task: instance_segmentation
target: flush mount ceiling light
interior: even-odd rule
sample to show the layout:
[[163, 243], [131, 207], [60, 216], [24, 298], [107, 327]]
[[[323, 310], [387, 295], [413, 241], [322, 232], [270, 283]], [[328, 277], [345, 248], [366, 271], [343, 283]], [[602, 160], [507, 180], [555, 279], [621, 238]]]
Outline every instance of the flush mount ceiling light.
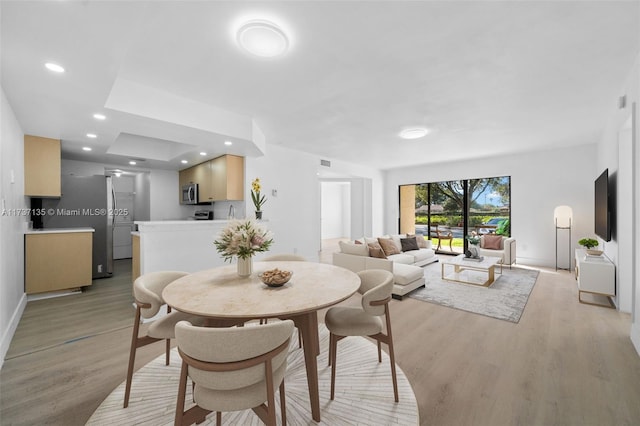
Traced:
[[261, 57], [273, 57], [281, 55], [286, 52], [289, 46], [289, 39], [282, 29], [277, 25], [269, 21], [263, 20], [252, 20], [242, 25], [238, 30], [236, 36], [238, 44], [249, 53]]
[[230, 141], [226, 141], [223, 143], [227, 146], [231, 146], [232, 144], [232, 142]]
[[205, 152], [200, 152], [201, 157], [202, 156], [206, 156], [208, 154]]
[[423, 137], [427, 135], [428, 133], [428, 129], [424, 128], [410, 128], [402, 130], [399, 134], [399, 136], [404, 139], [415, 139]]
[[98, 120], [105, 120], [106, 118], [106, 116], [102, 114], [97, 113], [93, 115], [94, 118]]
[[65, 69], [61, 66], [57, 64], [49, 62], [47, 63], [45, 63], [45, 67], [51, 71], [58, 73], [64, 73], [65, 71]]
[[182, 165], [183, 164], [187, 164], [189, 162], [186, 160], [181, 160]]
[[137, 164], [136, 161], [129, 161], [129, 164], [132, 165], [136, 165]]
[[88, 133], [85, 135], [89, 138], [90, 138], [94, 139], [97, 138], [97, 135], [92, 133]]
[[82, 149], [85, 151], [90, 151], [93, 149], [89, 147], [83, 147]]

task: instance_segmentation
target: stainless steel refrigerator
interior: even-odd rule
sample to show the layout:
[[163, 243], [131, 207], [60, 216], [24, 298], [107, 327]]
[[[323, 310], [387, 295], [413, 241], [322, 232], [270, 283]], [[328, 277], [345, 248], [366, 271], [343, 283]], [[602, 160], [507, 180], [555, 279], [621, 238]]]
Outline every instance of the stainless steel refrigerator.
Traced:
[[62, 195], [60, 199], [42, 199], [42, 207], [47, 212], [43, 219], [43, 228], [67, 228], [90, 227], [95, 229], [93, 236], [93, 265], [92, 270], [93, 278], [99, 278], [110, 277], [113, 272], [113, 231], [114, 223], [115, 195], [112, 185], [111, 177], [102, 175], [84, 176], [62, 175]]

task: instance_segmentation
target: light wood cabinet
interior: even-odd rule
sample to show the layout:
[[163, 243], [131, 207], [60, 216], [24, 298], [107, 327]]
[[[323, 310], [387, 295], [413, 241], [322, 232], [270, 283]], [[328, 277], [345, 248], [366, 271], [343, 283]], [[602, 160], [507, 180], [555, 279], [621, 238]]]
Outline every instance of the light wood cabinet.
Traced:
[[232, 155], [225, 155], [183, 170], [179, 172], [179, 179], [180, 185], [179, 200], [181, 200], [181, 189], [183, 185], [190, 183], [198, 183], [199, 187], [199, 202], [203, 203], [216, 201], [237, 200], [244, 200], [244, 157]]
[[140, 276], [140, 236], [133, 234], [132, 237], [132, 283]]
[[25, 235], [25, 290], [27, 294], [41, 293], [88, 286], [92, 284], [92, 232], [71, 232], [69, 233], [42, 233]]
[[24, 170], [25, 192], [25, 196], [42, 197], [61, 197], [61, 147], [60, 140], [28, 135], [24, 135]]
[[225, 155], [211, 160], [212, 183], [213, 185], [212, 192], [214, 201], [225, 200], [244, 200], [244, 158], [232, 155]]

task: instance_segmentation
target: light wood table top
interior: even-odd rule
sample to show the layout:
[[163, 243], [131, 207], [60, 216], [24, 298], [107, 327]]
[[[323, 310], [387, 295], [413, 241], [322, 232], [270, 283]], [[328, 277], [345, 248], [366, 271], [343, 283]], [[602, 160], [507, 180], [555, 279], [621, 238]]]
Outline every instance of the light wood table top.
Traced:
[[[194, 273], [179, 279], [167, 286], [163, 292], [163, 298], [168, 305], [183, 312], [203, 316], [219, 318], [263, 318], [287, 316], [321, 309], [338, 303], [348, 298], [356, 292], [360, 284], [360, 279], [356, 274], [346, 269], [328, 264], [294, 261], [274, 261], [272, 262], [254, 262], [252, 276], [245, 278], [238, 277], [235, 264]], [[294, 271], [290, 281], [281, 287], [273, 288], [263, 284], [258, 276], [260, 273], [275, 268]]]

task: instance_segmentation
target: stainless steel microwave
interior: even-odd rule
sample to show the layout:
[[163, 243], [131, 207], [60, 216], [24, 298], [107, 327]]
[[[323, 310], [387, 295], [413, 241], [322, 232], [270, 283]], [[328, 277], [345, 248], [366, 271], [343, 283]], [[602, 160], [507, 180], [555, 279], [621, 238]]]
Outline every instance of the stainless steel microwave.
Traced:
[[198, 183], [190, 183], [182, 186], [181, 204], [198, 204], [199, 199], [198, 188]]

